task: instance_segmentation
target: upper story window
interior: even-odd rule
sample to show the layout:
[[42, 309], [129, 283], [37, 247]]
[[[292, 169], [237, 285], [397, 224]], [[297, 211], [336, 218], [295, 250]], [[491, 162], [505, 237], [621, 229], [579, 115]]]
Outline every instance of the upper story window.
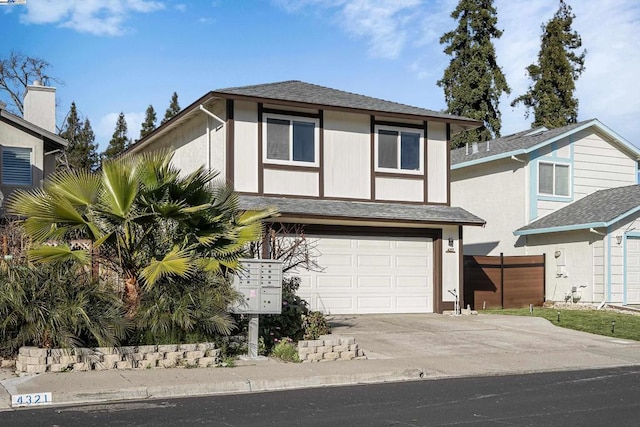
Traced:
[[538, 194], [543, 195], [557, 196], [570, 197], [570, 164], [555, 163], [539, 162], [538, 185]]
[[423, 139], [423, 131], [415, 129], [384, 127], [378, 126], [376, 129], [376, 142], [375, 146], [376, 166], [377, 171], [385, 172], [420, 173], [423, 171], [423, 152], [424, 148]]
[[264, 163], [285, 164], [304, 166], [318, 166], [319, 148], [319, 123], [318, 119], [299, 117], [290, 117], [270, 114], [264, 116]]
[[31, 156], [32, 152], [31, 148], [15, 147], [9, 147], [3, 146], [1, 163], [2, 171], [1, 177], [3, 185], [12, 185], [27, 186], [32, 185], [32, 172], [31, 167], [32, 161]]

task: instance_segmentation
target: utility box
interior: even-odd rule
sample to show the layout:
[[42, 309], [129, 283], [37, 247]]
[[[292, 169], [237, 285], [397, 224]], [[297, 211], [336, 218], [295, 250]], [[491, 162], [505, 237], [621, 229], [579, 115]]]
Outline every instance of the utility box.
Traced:
[[243, 301], [234, 307], [234, 312], [244, 314], [280, 314], [282, 306], [282, 286], [283, 272], [282, 261], [266, 259], [241, 259], [234, 280], [234, 289], [243, 295]]

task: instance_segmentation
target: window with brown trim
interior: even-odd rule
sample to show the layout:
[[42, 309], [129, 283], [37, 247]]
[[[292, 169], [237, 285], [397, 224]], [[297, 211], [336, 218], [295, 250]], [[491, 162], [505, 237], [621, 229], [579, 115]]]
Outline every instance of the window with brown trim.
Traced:
[[294, 117], [266, 113], [263, 117], [263, 143], [264, 163], [305, 166], [317, 166], [319, 162], [319, 120], [314, 118]]

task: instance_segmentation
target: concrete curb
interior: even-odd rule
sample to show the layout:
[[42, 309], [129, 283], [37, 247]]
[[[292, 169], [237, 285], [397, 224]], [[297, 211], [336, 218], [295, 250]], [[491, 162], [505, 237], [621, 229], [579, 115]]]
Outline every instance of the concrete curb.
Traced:
[[[349, 375], [342, 375], [314, 376], [299, 378], [267, 379], [253, 379], [248, 377], [235, 380], [217, 382], [151, 386], [139, 386], [116, 389], [106, 389], [91, 391], [66, 391], [52, 390], [54, 401], [46, 406], [62, 406], [94, 403], [104, 403], [120, 401], [165, 398], [176, 398], [180, 397], [262, 392], [308, 388], [393, 382], [419, 380], [424, 377], [424, 372], [420, 369], [406, 369], [398, 371], [360, 373]], [[5, 389], [0, 389], [0, 411], [16, 409], [11, 406], [11, 389], [15, 390], [15, 384], [29, 379], [26, 377], [21, 377], [0, 382]]]

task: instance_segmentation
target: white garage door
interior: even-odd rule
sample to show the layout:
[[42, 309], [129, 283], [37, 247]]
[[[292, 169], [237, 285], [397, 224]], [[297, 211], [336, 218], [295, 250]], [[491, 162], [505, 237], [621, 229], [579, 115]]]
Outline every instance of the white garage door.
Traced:
[[301, 286], [298, 294], [310, 303], [312, 309], [322, 311], [328, 314], [403, 313], [418, 313], [433, 312], [433, 239], [418, 238], [343, 236], [306, 236], [317, 243], [317, 248], [321, 255], [317, 263], [325, 269], [321, 272], [298, 271], [301, 278]]
[[626, 272], [626, 278], [627, 282], [626, 291], [626, 300], [627, 304], [640, 304], [640, 238], [628, 238], [626, 242], [627, 247]]

